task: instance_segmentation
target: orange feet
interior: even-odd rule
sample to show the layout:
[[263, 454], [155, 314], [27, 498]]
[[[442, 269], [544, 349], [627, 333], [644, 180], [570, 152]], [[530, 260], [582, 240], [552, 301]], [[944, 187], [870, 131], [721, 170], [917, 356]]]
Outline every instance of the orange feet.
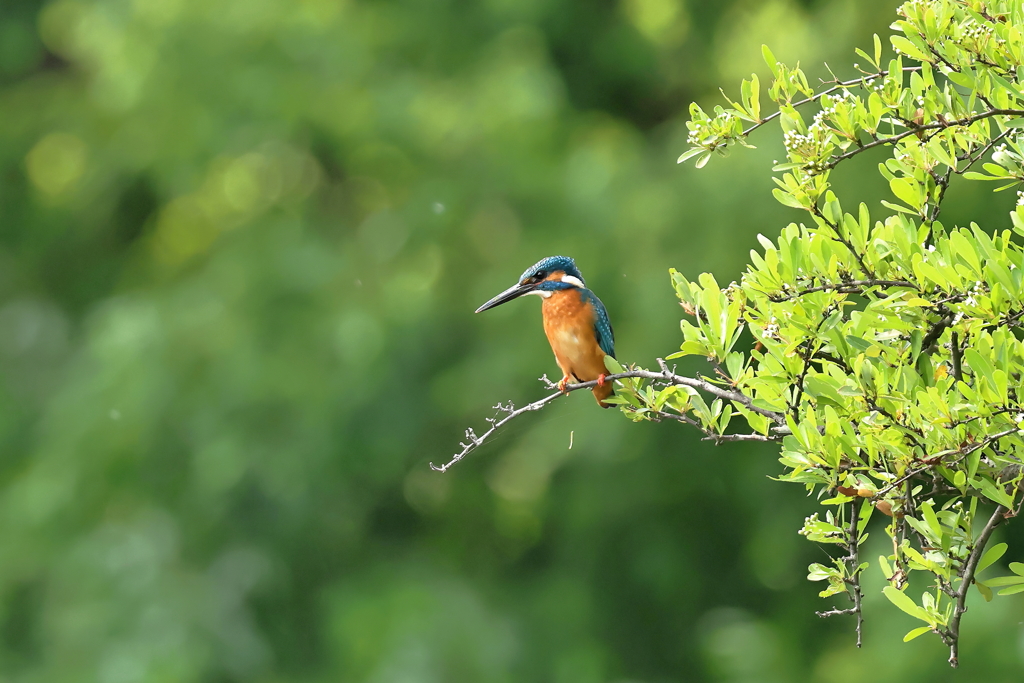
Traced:
[[567, 393], [566, 386], [569, 382], [570, 378], [569, 376], [563, 376], [563, 378], [559, 381], [557, 385], [559, 390], [564, 393]]
[[598, 386], [604, 386], [606, 381], [607, 373], [603, 373], [598, 376], [597, 381]]

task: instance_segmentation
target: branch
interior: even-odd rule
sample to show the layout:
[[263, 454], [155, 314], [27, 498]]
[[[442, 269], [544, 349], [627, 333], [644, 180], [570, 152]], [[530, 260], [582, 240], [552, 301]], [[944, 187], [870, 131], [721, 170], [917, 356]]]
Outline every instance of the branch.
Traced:
[[830, 291], [846, 294], [862, 294], [867, 289], [873, 287], [901, 287], [920, 290], [919, 286], [911, 282], [899, 280], [886, 280], [872, 279], [870, 280], [851, 280], [838, 283], [829, 283], [800, 290], [793, 294], [781, 296], [768, 296], [769, 300], [775, 303], [785, 302], [812, 293]]
[[954, 379], [959, 382], [963, 381], [961, 358], [961, 350], [958, 333], [954, 330], [951, 334], [951, 359], [952, 371]]
[[939, 309], [941, 316], [939, 320], [933, 324], [922, 340], [921, 345], [921, 351], [928, 351], [941, 337], [945, 330], [952, 325], [955, 318], [953, 312], [943, 305], [936, 303], [935, 307]]
[[998, 505], [978, 537], [965, 565], [961, 584], [956, 594], [957, 599], [955, 609], [948, 628], [945, 633], [950, 649], [949, 663], [954, 668], [958, 667], [959, 628], [962, 615], [967, 611], [966, 598], [969, 588], [974, 582], [975, 571], [990, 537], [995, 529], [1005, 518], [1008, 509]]
[[893, 144], [906, 137], [917, 134], [923, 131], [938, 131], [953, 127], [970, 125], [978, 121], [997, 116], [1024, 116], [1024, 110], [1018, 109], [991, 109], [968, 117], [951, 121], [938, 122], [916, 126], [898, 134], [882, 138], [877, 138], [870, 142], [849, 151], [834, 158], [825, 165], [826, 169], [832, 169], [842, 162], [872, 148], [888, 144]]
[[1014, 129], [1009, 128], [993, 138], [978, 152], [972, 155], [965, 153], [956, 158], [957, 161], [968, 161], [967, 165], [963, 168], [955, 171], [956, 174], [961, 175], [967, 171], [978, 161], [985, 156], [990, 149], [1001, 140], [1007, 136]]
[[[951, 465], [959, 464], [964, 458], [977, 450], [984, 448], [1005, 437], [1016, 433], [1021, 430], [1015, 427], [989, 436], [983, 440], [974, 444], [967, 448], [959, 451], [946, 451], [944, 455], [949, 455], [953, 453], [957, 453], [958, 457]], [[926, 471], [932, 468], [938, 463], [942, 455], [931, 458], [932, 462], [922, 467], [912, 470], [876, 493], [874, 497], [878, 498], [901, 484]]]
[[705, 434], [704, 441], [714, 441], [716, 445], [727, 442], [740, 442], [744, 441], [765, 442], [779, 442], [786, 432], [773, 434], [768, 436], [754, 433], [746, 434], [742, 433], [732, 434], [717, 434], [706, 429], [697, 421], [687, 415], [657, 410], [647, 410], [644, 415], [651, 416], [653, 421], [659, 421], [663, 419], [669, 419], [685, 423], [698, 429]]
[[[954, 169], [951, 167], [947, 167], [946, 172], [940, 175], [933, 170], [928, 171], [936, 184], [936, 192], [933, 200], [930, 201], [932, 207], [926, 221], [932, 223], [937, 222], [941, 209], [941, 203], [948, 188], [951, 175]], [[924, 205], [927, 206], [929, 202]]]
[[[829, 81], [825, 83], [832, 83], [833, 87], [799, 101], [788, 104], [795, 108], [810, 103], [839, 90], [858, 85], [866, 86], [866, 83], [888, 75], [889, 71], [883, 70], [873, 74], [868, 74], [859, 78], [846, 81]], [[782, 112], [780, 110], [758, 121], [743, 131], [740, 136], [745, 137], [762, 126], [779, 117]], [[911, 66], [902, 68], [903, 72], [921, 71], [922, 67], [918, 66]]]
[[[645, 379], [665, 385], [686, 386], [699, 390], [721, 399], [738, 403], [748, 410], [769, 418], [777, 425], [773, 430], [776, 435], [768, 436], [757, 434], [732, 434], [722, 435], [705, 432], [705, 438], [716, 442], [741, 441], [776, 441], [789, 432], [784, 413], [755, 406], [752, 398], [738, 391], [725, 389], [703, 378], [691, 378], [675, 374], [662, 359], [656, 359], [662, 371], [632, 370], [621, 373], [606, 375], [604, 382], [632, 378]], [[466, 430], [467, 443], [460, 443], [462, 450], [444, 465], [437, 466], [430, 462], [430, 468], [435, 471], [444, 472], [478, 448], [499, 429], [513, 419], [528, 412], [539, 410], [560, 397], [572, 392], [597, 386], [597, 379], [585, 382], [566, 385], [564, 392], [559, 391], [517, 409], [510, 403], [506, 405], [498, 404], [494, 409], [507, 414], [502, 418], [487, 418], [491, 428], [479, 436], [470, 428]], [[697, 422], [685, 415], [677, 415], [661, 411], [648, 411], [652, 415], [661, 418], [667, 418], [699, 426]]]
[[[762, 408], [753, 404], [753, 399], [735, 390], [726, 390], [702, 378], [696, 379], [678, 375], [671, 371], [663, 359], [656, 359], [662, 372], [658, 373], [642, 370], [633, 371], [616, 376], [609, 376], [609, 378], [628, 377], [637, 377], [657, 381], [664, 381], [670, 384], [691, 387], [703, 391], [721, 399], [735, 402], [740, 404], [751, 411], [772, 419], [777, 425], [785, 427], [786, 423], [785, 413]], [[590, 382], [579, 386], [593, 386], [597, 382]]]
[[858, 528], [860, 521], [859, 512], [860, 500], [854, 499], [850, 504], [851, 513], [848, 539], [845, 545], [848, 555], [842, 559], [849, 575], [844, 581], [847, 587], [847, 595], [855, 605], [851, 608], [843, 609], [836, 608], [831, 610], [815, 612], [819, 617], [824, 618], [835, 616], [853, 615], [857, 616], [856, 632], [857, 636], [856, 644], [859, 649], [862, 645], [862, 632], [863, 622], [862, 601], [863, 595], [859, 575], [859, 546], [861, 539]]
[[862, 271], [870, 281], [875, 279], [875, 274], [866, 264], [861, 253], [857, 251], [854, 246], [847, 237], [845, 237], [839, 226], [825, 216], [816, 204], [810, 210], [812, 214], [818, 218], [828, 226], [835, 234], [835, 239], [845, 245], [856, 260]]

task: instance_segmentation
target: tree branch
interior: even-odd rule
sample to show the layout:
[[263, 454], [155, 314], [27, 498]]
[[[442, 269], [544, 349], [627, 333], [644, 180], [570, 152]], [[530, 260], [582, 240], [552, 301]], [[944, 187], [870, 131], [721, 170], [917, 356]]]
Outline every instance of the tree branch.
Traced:
[[900, 280], [890, 280], [871, 279], [867, 280], [852, 280], [836, 283], [828, 283], [803, 289], [793, 294], [778, 296], [768, 296], [773, 303], [779, 303], [798, 298], [811, 293], [830, 291], [847, 294], [861, 294], [867, 289], [873, 287], [899, 287], [920, 290], [919, 286], [911, 282]]
[[856, 260], [862, 271], [869, 280], [875, 280], [875, 273], [866, 264], [861, 253], [857, 251], [854, 246], [847, 237], [845, 237], [839, 226], [825, 216], [817, 205], [810, 209], [811, 213], [827, 225], [836, 234], [834, 239], [844, 244]]
[[[833, 87], [799, 101], [788, 104], [795, 108], [815, 101], [834, 92], [854, 86], [861, 85], [866, 87], [866, 83], [888, 75], [889, 71], [883, 70], [874, 74], [867, 74], [859, 78], [845, 81], [829, 81], [824, 83], [832, 83]], [[782, 112], [780, 110], [758, 121], [743, 131], [740, 136], [745, 137], [762, 126], [779, 117]], [[922, 67], [918, 66], [903, 67], [903, 72], [920, 71]]]
[[[963, 458], [980, 449], [984, 448], [1005, 437], [1019, 432], [1019, 428], [1011, 428], [992, 435], [979, 442], [973, 444], [967, 448], [959, 451], [944, 451], [945, 455], [958, 453], [958, 458], [947, 466], [952, 466], [959, 463]], [[877, 492], [874, 497], [878, 498], [901, 484], [934, 467], [939, 461], [940, 455], [931, 458], [932, 462], [922, 467], [912, 470]]]
[[852, 615], [857, 615], [856, 633], [857, 637], [856, 644], [858, 648], [862, 647], [862, 634], [863, 620], [862, 601], [863, 595], [859, 577], [859, 550], [860, 536], [858, 527], [860, 520], [859, 513], [860, 499], [855, 499], [849, 503], [851, 511], [847, 543], [845, 545], [848, 554], [843, 560], [849, 575], [845, 580], [848, 596], [855, 605], [850, 608], [815, 612], [818, 616], [824, 618], [833, 616]]
[[974, 578], [977, 566], [984, 552], [986, 546], [994, 530], [1005, 518], [1008, 509], [998, 505], [976, 540], [963, 571], [961, 584], [957, 592], [955, 609], [945, 633], [950, 649], [949, 664], [956, 669], [958, 665], [959, 635], [959, 628], [962, 615], [967, 611], [966, 599], [969, 588], [974, 582]]
[[[784, 413], [755, 406], [752, 398], [738, 391], [725, 389], [703, 378], [692, 378], [679, 375], [670, 370], [664, 360], [659, 358], [657, 361], [662, 371], [632, 370], [621, 373], [606, 375], [604, 382], [632, 378], [646, 379], [660, 384], [690, 387], [724, 400], [736, 403], [751, 411], [769, 418], [777, 425], [773, 430], [776, 434], [768, 436], [757, 434], [730, 434], [722, 435], [710, 433], [703, 429], [706, 438], [716, 442], [741, 441], [758, 441], [769, 442], [776, 441], [789, 432]], [[572, 392], [597, 386], [597, 379], [565, 386], [565, 391], [559, 391], [519, 408], [510, 403], [506, 405], [498, 404], [494, 408], [506, 416], [499, 418], [487, 418], [490, 428], [479, 436], [471, 428], [466, 430], [467, 443], [460, 443], [461, 451], [455, 454], [449, 462], [440, 466], [430, 463], [430, 468], [435, 471], [444, 472], [478, 448], [500, 428], [520, 415], [539, 410], [560, 397]], [[648, 411], [657, 417], [673, 419], [700, 427], [698, 423], [685, 415], [678, 415], [661, 411]], [[549, 387], [554, 385], [547, 380]]]
[[1024, 110], [1018, 109], [991, 109], [968, 117], [951, 121], [938, 122], [916, 126], [898, 134], [882, 138], [877, 138], [872, 141], [831, 159], [825, 166], [828, 169], [832, 169], [842, 162], [872, 148], [888, 144], [893, 144], [906, 137], [925, 131], [938, 131], [953, 127], [968, 126], [978, 121], [997, 116], [1024, 116]]
[[954, 330], [951, 334], [951, 357], [952, 373], [955, 380], [962, 382], [963, 380], [961, 360], [961, 350], [958, 333]]
[[968, 161], [967, 165], [963, 168], [955, 171], [956, 174], [961, 175], [967, 171], [978, 161], [985, 156], [990, 149], [1015, 129], [1008, 127], [1005, 131], [994, 137], [978, 152], [970, 155], [966, 153], [957, 157], [957, 161]]

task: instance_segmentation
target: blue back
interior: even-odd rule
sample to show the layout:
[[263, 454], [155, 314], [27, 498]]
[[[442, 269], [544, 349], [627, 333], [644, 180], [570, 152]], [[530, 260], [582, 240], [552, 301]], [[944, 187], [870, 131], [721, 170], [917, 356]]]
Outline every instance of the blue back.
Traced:
[[606, 308], [597, 296], [590, 289], [580, 289], [581, 299], [586, 303], [590, 303], [593, 307], [595, 314], [594, 328], [598, 343], [601, 349], [608, 355], [615, 358], [614, 345], [614, 332]]

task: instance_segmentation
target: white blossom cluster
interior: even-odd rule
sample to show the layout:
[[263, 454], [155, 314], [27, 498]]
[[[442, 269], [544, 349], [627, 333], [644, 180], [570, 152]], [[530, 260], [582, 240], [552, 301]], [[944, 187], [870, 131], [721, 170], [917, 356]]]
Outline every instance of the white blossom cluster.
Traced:
[[976, 281], [968, 292], [968, 294], [964, 302], [967, 306], [977, 306], [978, 304], [977, 297], [985, 294], [990, 290], [984, 282]]
[[705, 130], [710, 126], [708, 126], [702, 122], [696, 121], [690, 123], [690, 131], [687, 138], [687, 142], [692, 146], [699, 146], [705, 135]]
[[976, 44], [988, 41], [994, 37], [994, 32], [992, 27], [987, 24], [980, 24], [969, 18], [962, 26], [963, 33], [961, 37], [965, 40], [973, 40]]
[[692, 146], [708, 146], [710, 137], [714, 143], [722, 136], [714, 130], [716, 123], [719, 130], [727, 130], [736, 116], [730, 111], [725, 111], [719, 113], [715, 119], [710, 121], [702, 121], [698, 120], [692, 121], [687, 124], [690, 130], [687, 139], [688, 144]]

